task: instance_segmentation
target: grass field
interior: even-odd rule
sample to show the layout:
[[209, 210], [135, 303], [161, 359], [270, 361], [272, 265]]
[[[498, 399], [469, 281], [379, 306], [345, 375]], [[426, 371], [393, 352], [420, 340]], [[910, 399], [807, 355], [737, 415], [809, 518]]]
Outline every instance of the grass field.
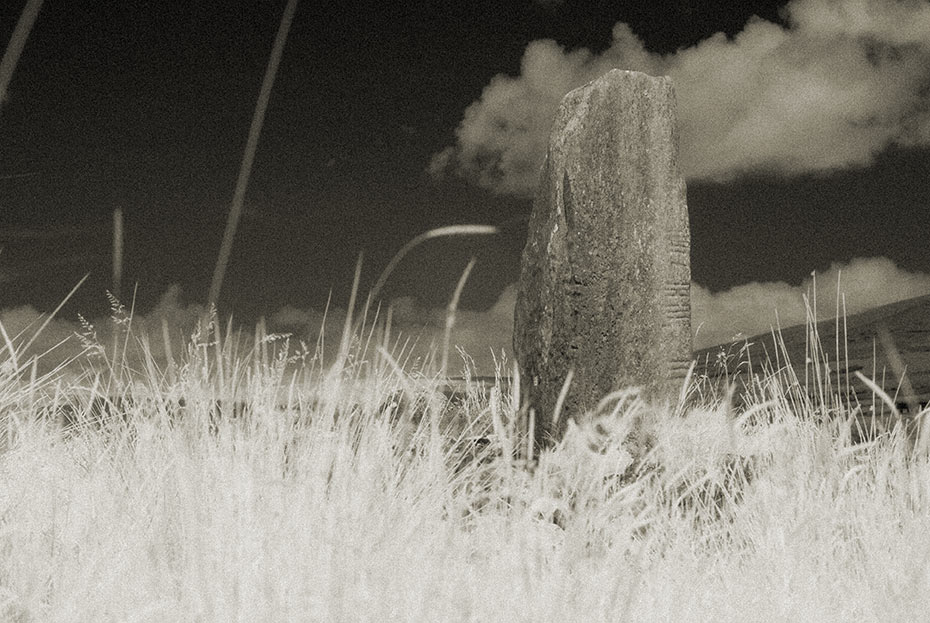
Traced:
[[340, 365], [325, 369], [311, 353], [298, 357], [285, 339], [256, 332], [249, 340], [219, 331], [215, 323], [196, 333], [176, 360], [133, 363], [121, 353], [146, 349], [147, 340], [124, 323], [122, 338], [111, 345], [87, 344], [83, 374], [29, 377], [30, 364], [16, 357], [27, 336], [6, 336], [0, 369], [0, 402], [4, 447], [0, 463], [0, 619], [12, 621], [625, 621], [919, 621], [928, 607], [928, 458], [900, 429], [855, 446], [850, 438], [847, 413], [795, 412], [774, 377], [761, 382], [770, 397], [736, 412], [692, 378], [686, 403], [665, 408], [646, 405], [628, 390], [606, 398], [586, 425], [572, 426], [563, 442], [530, 463], [511, 389], [473, 385], [469, 394], [449, 400], [436, 392], [427, 369], [399, 370], [386, 350], [372, 347], [385, 337], [362, 325], [348, 337]]

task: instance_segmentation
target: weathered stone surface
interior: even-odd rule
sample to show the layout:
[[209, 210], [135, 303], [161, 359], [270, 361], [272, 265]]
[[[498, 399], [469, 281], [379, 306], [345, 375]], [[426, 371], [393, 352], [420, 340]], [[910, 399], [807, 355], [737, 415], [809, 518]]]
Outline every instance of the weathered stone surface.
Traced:
[[[674, 91], [670, 80], [616, 69], [565, 96], [554, 123], [521, 263], [521, 278], [515, 313], [514, 351], [521, 369], [521, 393], [526, 406], [535, 410], [536, 443], [545, 444], [561, 437], [568, 417], [579, 417], [612, 390], [641, 385], [649, 399], [676, 396], [692, 359], [692, 338], [690, 326], [690, 239], [684, 182], [680, 172]], [[568, 370], [574, 370], [574, 378], [557, 425], [552, 424], [552, 414]]]

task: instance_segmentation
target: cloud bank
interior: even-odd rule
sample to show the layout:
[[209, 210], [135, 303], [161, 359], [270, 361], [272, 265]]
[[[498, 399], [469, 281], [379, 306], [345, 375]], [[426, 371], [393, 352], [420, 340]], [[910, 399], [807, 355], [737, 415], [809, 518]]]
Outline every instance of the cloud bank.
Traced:
[[549, 129], [563, 95], [616, 67], [672, 77], [677, 94], [683, 171], [688, 179], [723, 181], [748, 172], [792, 175], [868, 165], [876, 155], [891, 145], [930, 146], [930, 3], [920, 0], [794, 0], [784, 8], [785, 26], [754, 18], [731, 40], [720, 32], [696, 45], [663, 57], [648, 51], [626, 23], [614, 26], [612, 46], [598, 56], [583, 48], [570, 52], [551, 40], [532, 41], [525, 50], [519, 76], [496, 75], [485, 88], [480, 98], [468, 107], [456, 131], [456, 144], [434, 155], [428, 168], [435, 177], [452, 171], [495, 193], [532, 196], [545, 153]]
[[842, 315], [845, 294], [845, 307], [847, 316], [906, 299], [930, 294], [930, 274], [913, 273], [897, 268], [890, 259], [878, 258], [854, 258], [848, 263], [833, 263], [827, 271], [806, 277], [798, 287], [782, 282], [748, 283], [715, 294], [697, 284], [692, 283], [692, 329], [695, 334], [695, 348], [699, 349], [728, 341], [765, 333], [778, 326], [782, 328], [804, 323], [806, 319], [805, 295], [813, 306], [814, 284], [816, 279], [817, 320], [835, 318], [837, 306], [837, 288], [840, 293], [840, 314]]
[[[814, 277], [809, 276], [796, 286], [781, 282], [744, 284], [716, 294], [697, 284], [692, 284], [692, 325], [697, 349], [763, 333], [778, 325], [783, 328], [805, 322], [804, 296], [813, 294]], [[930, 294], [930, 274], [907, 272], [884, 258], [856, 258], [847, 263], [835, 263], [825, 272], [816, 274], [817, 319], [828, 319], [835, 315], [837, 284], [845, 297], [847, 315], [908, 298]], [[493, 376], [497, 362], [506, 361], [502, 373], [508, 374], [513, 360], [511, 344], [517, 285], [513, 283], [503, 291], [494, 305], [486, 311], [459, 310], [451, 339], [452, 349], [461, 348], [473, 362], [472, 373]], [[392, 300], [392, 326], [389, 350], [408, 369], [417, 367], [429, 354], [431, 346], [441, 345], [446, 310], [419, 306], [412, 297]], [[321, 343], [324, 363], [332, 361], [341, 336], [346, 309], [333, 307], [326, 311], [287, 306], [268, 317], [270, 331], [293, 333], [292, 350], [303, 340], [312, 354]], [[175, 358], [185, 352], [192, 332], [202, 312], [202, 306], [182, 304], [178, 287], [173, 285], [150, 313], [133, 317], [133, 327], [137, 334], [147, 333], [154, 360], [163, 361], [165, 350], [161, 329], [163, 320], [169, 328], [170, 342]], [[39, 361], [40, 374], [80, 353], [83, 347], [74, 334], [84, 332], [80, 324], [72, 319], [55, 319], [43, 332], [29, 353], [36, 354], [53, 349]], [[40, 314], [30, 306], [0, 311], [0, 322], [15, 342], [20, 343], [41, 324]], [[93, 320], [100, 344], [113, 345], [113, 324], [107, 319]], [[448, 372], [453, 377], [463, 373], [464, 360], [453, 351]], [[0, 365], [8, 354], [0, 350]], [[131, 348], [130, 357], [138, 356]]]
[[[807, 276], [798, 286], [782, 282], [753, 282], [716, 293], [692, 282], [692, 325], [695, 349], [768, 332], [773, 327], [787, 327], [804, 323], [806, 319], [805, 296], [812, 302], [816, 284], [817, 318], [821, 320], [835, 317], [838, 283], [841, 314], [844, 294], [847, 316], [908, 298], [930, 294], [930, 274], [912, 273], [899, 268], [888, 258], [855, 258], [847, 263], [833, 263], [827, 271]], [[494, 305], [486, 311], [459, 310], [452, 334], [452, 344], [463, 349], [473, 360], [478, 375], [492, 375], [495, 370], [495, 359], [500, 360], [502, 352], [508, 362], [513, 362], [511, 345], [517, 284], [511, 284], [503, 291]], [[411, 297], [393, 300], [393, 332], [401, 337], [401, 344], [409, 337], [408, 353], [413, 361], [426, 355], [430, 344], [441, 344], [445, 310], [419, 307]], [[289, 326], [296, 330], [314, 330], [321, 325], [322, 315], [318, 312], [291, 310], [273, 317], [272, 326], [280, 326], [286, 314], [292, 322]], [[328, 329], [326, 339], [333, 343], [338, 343], [342, 309], [329, 321], [335, 328]], [[457, 357], [452, 360], [450, 375], [461, 373], [462, 360]]]

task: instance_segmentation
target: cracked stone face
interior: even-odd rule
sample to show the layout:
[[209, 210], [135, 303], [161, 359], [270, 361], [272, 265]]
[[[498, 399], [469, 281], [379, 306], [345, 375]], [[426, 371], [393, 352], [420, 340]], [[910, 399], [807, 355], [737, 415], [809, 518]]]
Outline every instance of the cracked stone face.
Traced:
[[[692, 342], [690, 323], [690, 239], [684, 181], [680, 172], [674, 92], [669, 78], [615, 70], [565, 96], [550, 134], [547, 159], [542, 172], [521, 263], [521, 277], [515, 313], [514, 350], [521, 369], [521, 391], [526, 406], [535, 410], [536, 439], [541, 445], [560, 438], [568, 417], [578, 418], [614, 389], [641, 385], [649, 399], [676, 397], [691, 362]], [[569, 369], [575, 374], [557, 426], [551, 424], [555, 404]]]

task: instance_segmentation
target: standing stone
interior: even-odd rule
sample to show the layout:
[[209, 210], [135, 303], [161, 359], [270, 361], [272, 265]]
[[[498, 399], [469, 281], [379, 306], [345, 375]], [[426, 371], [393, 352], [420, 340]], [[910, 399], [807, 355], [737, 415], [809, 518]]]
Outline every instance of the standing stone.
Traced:
[[[674, 90], [670, 79], [614, 69], [598, 79], [564, 96], [550, 135], [547, 158], [539, 184], [521, 264], [521, 277], [515, 313], [514, 350], [520, 368], [523, 405], [535, 411], [535, 439], [538, 448], [561, 438], [568, 417], [579, 417], [613, 390], [640, 385], [651, 401], [676, 398], [693, 356], [690, 320], [690, 240], [685, 184], [680, 173]], [[557, 425], [551, 422], [555, 405], [569, 369], [575, 373]]]

